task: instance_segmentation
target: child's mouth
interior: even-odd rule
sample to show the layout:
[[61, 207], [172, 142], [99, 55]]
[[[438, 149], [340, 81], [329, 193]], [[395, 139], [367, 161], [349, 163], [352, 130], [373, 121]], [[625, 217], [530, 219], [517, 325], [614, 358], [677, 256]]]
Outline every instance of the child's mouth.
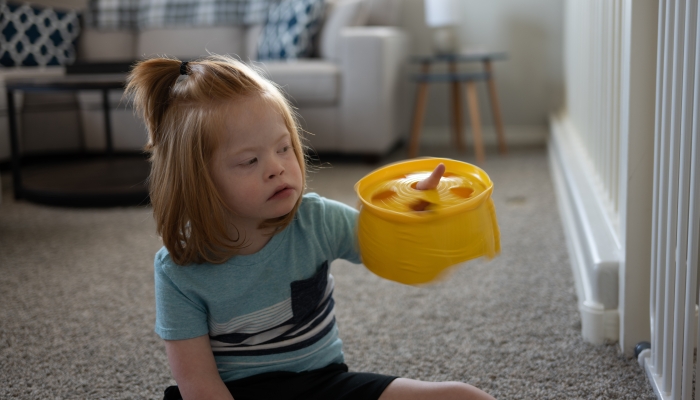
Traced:
[[269, 199], [270, 200], [282, 199], [287, 197], [291, 195], [294, 190], [290, 187], [286, 186], [277, 190]]

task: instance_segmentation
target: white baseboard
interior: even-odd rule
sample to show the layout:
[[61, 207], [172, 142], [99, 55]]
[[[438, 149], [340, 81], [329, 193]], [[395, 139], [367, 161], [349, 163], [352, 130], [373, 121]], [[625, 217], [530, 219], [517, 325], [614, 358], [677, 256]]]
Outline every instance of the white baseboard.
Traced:
[[620, 250], [617, 234], [613, 229], [614, 225], [605, 209], [601, 205], [600, 192], [581, 154], [581, 149], [572, 139], [572, 132], [567, 131], [568, 125], [554, 116], [551, 120], [551, 133], [548, 143], [550, 168], [566, 238], [581, 316], [582, 334], [585, 340], [594, 344], [619, 341], [619, 315], [618, 306]]

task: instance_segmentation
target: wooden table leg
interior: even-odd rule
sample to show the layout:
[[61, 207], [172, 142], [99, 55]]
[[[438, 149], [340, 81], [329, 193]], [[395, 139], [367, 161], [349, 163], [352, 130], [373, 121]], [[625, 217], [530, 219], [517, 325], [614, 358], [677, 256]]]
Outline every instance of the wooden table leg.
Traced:
[[[460, 91], [460, 83], [456, 80], [451, 82], [452, 112], [452, 116], [454, 143], [458, 150], [463, 151], [466, 149], [462, 138], [462, 120], [461, 111], [462, 109]], [[451, 75], [457, 73], [456, 64], [453, 60], [449, 65]]]
[[491, 62], [488, 58], [484, 63], [485, 70], [488, 75], [487, 81], [491, 106], [496, 129], [499, 151], [502, 154], [507, 154], [507, 147], [504, 134], [504, 130], [498, 96], [496, 89], [494, 77]]
[[475, 152], [477, 163], [482, 164], [485, 160], [485, 154], [482, 135], [476, 86], [475, 81], [467, 81], [466, 84], [467, 100], [473, 134]]
[[417, 156], [419, 143], [419, 138], [424, 116], [428, 85], [428, 82], [420, 82], [418, 85], [417, 93], [412, 125], [409, 149], [409, 157], [413, 158]]
[[[418, 85], [414, 110], [409, 147], [409, 158], [413, 158], [417, 156], [419, 143], [419, 138], [424, 116], [427, 97], [428, 81], [420, 81]], [[427, 75], [430, 68], [429, 63], [423, 63], [422, 68], [422, 74]]]

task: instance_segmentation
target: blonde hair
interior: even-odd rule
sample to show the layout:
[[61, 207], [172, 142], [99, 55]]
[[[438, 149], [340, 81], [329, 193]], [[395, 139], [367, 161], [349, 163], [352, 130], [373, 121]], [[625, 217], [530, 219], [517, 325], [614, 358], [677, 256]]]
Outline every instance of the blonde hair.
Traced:
[[[291, 106], [278, 87], [248, 66], [232, 57], [214, 55], [184, 64], [179, 60], [168, 58], [156, 58], [137, 62], [127, 79], [126, 94], [132, 97], [135, 109], [144, 119], [149, 134], [145, 150], [150, 153], [151, 171], [149, 179], [150, 196], [157, 230], [175, 263], [182, 265], [205, 262], [222, 263], [246, 246], [240, 230], [235, 238], [229, 237], [228, 222], [229, 210], [215, 186], [209, 171], [209, 163], [218, 144], [217, 134], [223, 127], [223, 112], [233, 99], [259, 95], [280, 113], [290, 134], [292, 146], [302, 171], [302, 182], [305, 187], [305, 158], [300, 136], [298, 121]], [[272, 234], [285, 228], [292, 220], [301, 202], [301, 195], [293, 210], [282, 217], [264, 221], [259, 228], [272, 228]]]

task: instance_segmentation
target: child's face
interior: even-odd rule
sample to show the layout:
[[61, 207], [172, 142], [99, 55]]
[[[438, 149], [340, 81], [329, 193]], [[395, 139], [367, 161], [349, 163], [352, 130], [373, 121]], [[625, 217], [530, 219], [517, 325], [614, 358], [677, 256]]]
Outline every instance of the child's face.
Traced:
[[256, 229], [260, 222], [285, 215], [293, 209], [303, 189], [301, 169], [292, 146], [291, 137], [282, 117], [273, 107], [259, 97], [255, 96], [234, 101], [226, 108], [225, 127], [221, 134], [219, 147], [214, 151], [211, 168], [211, 173], [215, 184], [227, 205], [234, 213], [232, 222], [238, 227]]

